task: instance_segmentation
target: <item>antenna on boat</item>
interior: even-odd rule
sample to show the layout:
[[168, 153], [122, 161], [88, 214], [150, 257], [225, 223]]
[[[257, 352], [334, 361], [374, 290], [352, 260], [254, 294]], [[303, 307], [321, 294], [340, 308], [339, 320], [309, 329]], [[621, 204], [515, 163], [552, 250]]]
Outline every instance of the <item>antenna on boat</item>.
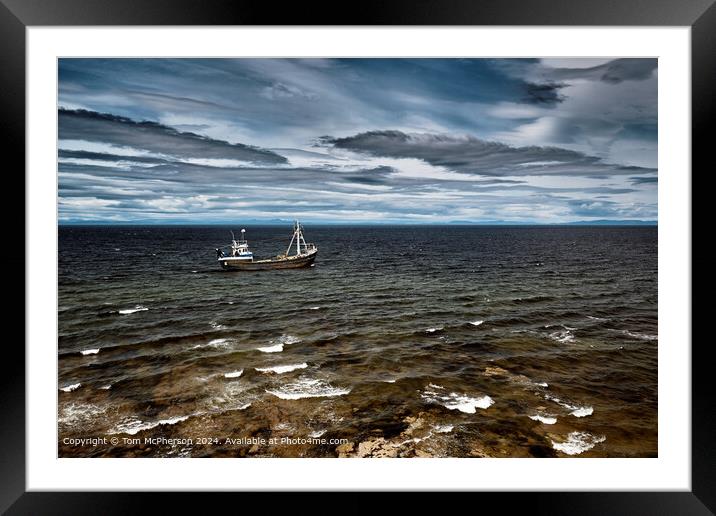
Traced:
[[235, 236], [233, 230], [230, 230], [230, 232], [232, 236], [232, 240], [235, 240]]
[[241, 239], [244, 240], [245, 240], [245, 234], [246, 230], [242, 228], [241, 231]]

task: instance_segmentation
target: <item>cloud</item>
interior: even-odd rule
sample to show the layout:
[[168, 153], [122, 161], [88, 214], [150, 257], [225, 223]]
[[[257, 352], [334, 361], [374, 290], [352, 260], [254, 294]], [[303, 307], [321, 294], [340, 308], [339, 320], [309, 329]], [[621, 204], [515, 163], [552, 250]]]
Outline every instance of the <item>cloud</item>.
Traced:
[[548, 82], [539, 84], [531, 82], [527, 82], [525, 85], [527, 95], [525, 99], [526, 102], [536, 104], [549, 105], [561, 102], [566, 98], [562, 95], [558, 91], [567, 85], [563, 83]]
[[188, 132], [180, 132], [171, 127], [150, 121], [137, 121], [121, 116], [85, 110], [71, 110], [59, 108], [59, 140], [78, 140], [107, 143], [116, 146], [137, 148], [164, 155], [188, 158], [207, 158], [232, 159], [260, 163], [277, 164], [286, 163], [287, 159], [271, 151], [246, 145], [218, 140]]
[[418, 134], [407, 134], [400, 131], [388, 130], [367, 132], [343, 138], [324, 137], [319, 141], [323, 144], [380, 157], [407, 158], [416, 158], [438, 167], [442, 167], [458, 172], [488, 176], [518, 176], [541, 175], [580, 176], [592, 177], [654, 172], [650, 169], [605, 163], [601, 159], [578, 152], [556, 147], [514, 147], [501, 143], [482, 140], [471, 136], [456, 136], [424, 133]]
[[280, 81], [266, 87], [261, 91], [260, 95], [269, 99], [270, 100], [284, 99], [288, 98], [299, 97], [311, 100], [318, 100], [318, 95], [314, 93], [306, 91], [296, 86], [282, 83]]
[[649, 185], [654, 184], [658, 184], [658, 177], [654, 176], [647, 176], [645, 177], [638, 176], [629, 178], [632, 185], [642, 185], [646, 184]]
[[642, 81], [652, 77], [653, 72], [657, 69], [658, 63], [658, 59], [642, 58], [624, 58], [622, 59], [616, 59], [604, 64], [588, 68], [555, 68], [547, 72], [551, 77], [561, 80], [576, 79], [585, 79], [598, 80], [612, 84], [618, 84], [624, 81]]
[[228, 222], [240, 218], [270, 219], [299, 217], [308, 221], [417, 222], [481, 221], [556, 222], [590, 218], [655, 218], [657, 210], [657, 60], [551, 59], [85, 59], [59, 59], [60, 146], [58, 167], [61, 221], [97, 220], [133, 222]]

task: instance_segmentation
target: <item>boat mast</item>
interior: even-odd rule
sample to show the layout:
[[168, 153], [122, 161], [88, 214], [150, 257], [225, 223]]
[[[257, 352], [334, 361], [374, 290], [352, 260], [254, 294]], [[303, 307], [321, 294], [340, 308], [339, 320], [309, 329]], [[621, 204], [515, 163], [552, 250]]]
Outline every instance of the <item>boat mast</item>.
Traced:
[[286, 252], [286, 256], [288, 256], [292, 246], [294, 240], [296, 236], [295, 226], [291, 241], [290, 242]]
[[297, 255], [301, 254], [300, 253], [300, 244], [301, 236], [300, 223], [297, 221], [295, 221], [295, 231], [297, 247]]

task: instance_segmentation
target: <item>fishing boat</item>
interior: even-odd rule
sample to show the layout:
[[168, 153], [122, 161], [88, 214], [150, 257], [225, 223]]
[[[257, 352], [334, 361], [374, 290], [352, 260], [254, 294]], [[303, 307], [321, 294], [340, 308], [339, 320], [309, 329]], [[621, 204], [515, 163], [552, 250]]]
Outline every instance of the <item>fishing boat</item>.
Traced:
[[[246, 229], [241, 229], [241, 238], [237, 240], [232, 231], [232, 245], [216, 248], [217, 259], [221, 267], [226, 270], [241, 270], [254, 271], [261, 270], [301, 268], [313, 265], [318, 249], [314, 243], [306, 243], [303, 234], [303, 226], [296, 220], [293, 227], [293, 235], [286, 252], [273, 258], [256, 260], [245, 238]], [[230, 249], [226, 255], [224, 249]]]

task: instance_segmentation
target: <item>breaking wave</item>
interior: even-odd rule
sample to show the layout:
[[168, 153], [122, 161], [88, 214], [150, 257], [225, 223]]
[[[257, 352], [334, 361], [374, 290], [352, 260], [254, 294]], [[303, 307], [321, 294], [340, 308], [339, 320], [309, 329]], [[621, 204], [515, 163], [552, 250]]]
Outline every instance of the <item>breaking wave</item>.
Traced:
[[490, 396], [473, 397], [463, 394], [452, 392], [447, 393], [444, 387], [430, 383], [421, 394], [421, 398], [425, 400], [429, 403], [439, 404], [450, 410], [458, 410], [465, 413], [475, 413], [477, 408], [486, 409], [495, 403]]
[[568, 455], [578, 455], [593, 448], [596, 444], [606, 441], [606, 436], [599, 436], [585, 432], [576, 431], [568, 434], [566, 441], [558, 442], [551, 440], [553, 448]]
[[136, 305], [134, 308], [130, 309], [119, 310], [118, 313], [123, 315], [130, 314], [142, 311], [146, 311], [150, 309], [141, 305]]
[[76, 383], [74, 384], [68, 385], [64, 387], [61, 387], [60, 390], [64, 392], [69, 392], [73, 391], [77, 389], [81, 386], [81, 383]]
[[280, 374], [290, 372], [295, 370], [307, 368], [308, 367], [307, 363], [303, 363], [299, 364], [287, 365], [281, 366], [277, 366], [261, 368], [254, 368], [260, 372], [266, 372]]
[[153, 422], [146, 422], [134, 417], [126, 418], [108, 433], [113, 434], [118, 434], [123, 433], [131, 435], [134, 435], [142, 431], [154, 428], [158, 426], [167, 425], [172, 425], [187, 420], [191, 415], [186, 415], [160, 420]]
[[306, 378], [300, 378], [295, 382], [289, 383], [277, 389], [267, 389], [266, 392], [284, 400], [295, 400], [304, 398], [341, 396], [349, 393], [351, 389], [343, 388], [337, 388], [322, 380]]

